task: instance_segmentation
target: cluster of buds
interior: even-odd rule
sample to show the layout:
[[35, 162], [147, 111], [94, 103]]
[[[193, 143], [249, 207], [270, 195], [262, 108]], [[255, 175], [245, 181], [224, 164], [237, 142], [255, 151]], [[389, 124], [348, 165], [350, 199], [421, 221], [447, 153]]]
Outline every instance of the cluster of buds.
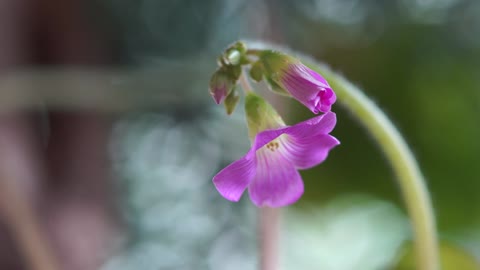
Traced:
[[244, 44], [239, 41], [228, 48], [218, 59], [218, 63], [219, 67], [211, 77], [209, 89], [211, 95], [217, 104], [224, 103], [227, 114], [231, 114], [234, 110], [239, 100], [239, 96], [237, 92], [236, 86], [242, 73], [242, 65], [248, 64], [249, 62], [246, 56], [246, 48]]
[[[260, 207], [281, 207], [296, 202], [304, 192], [303, 180], [297, 170], [310, 168], [323, 162], [332, 148], [339, 144], [338, 140], [329, 134], [336, 124], [336, 115], [329, 110], [337, 98], [328, 83], [321, 75], [310, 69], [298, 60], [281, 52], [270, 50], [248, 50], [243, 43], [237, 42], [226, 49], [218, 60], [219, 67], [213, 75], [210, 82], [210, 93], [217, 104], [224, 103], [227, 114], [232, 114], [239, 100], [237, 85], [240, 80], [248, 80], [243, 69], [248, 69], [249, 77], [254, 81], [259, 82], [265, 80], [271, 90], [277, 93], [295, 98], [316, 114], [322, 112], [323, 114], [303, 122], [289, 126], [285, 124], [281, 117], [269, 103], [250, 89], [245, 89], [245, 112], [252, 146], [246, 155], [226, 167], [213, 178], [213, 183], [221, 195], [230, 201], [238, 201], [243, 193], [247, 189], [254, 204]], [[245, 88], [250, 83], [243, 83]]]
[[249, 68], [249, 75], [252, 80], [259, 82], [265, 79], [271, 90], [279, 94], [293, 97], [310, 109], [313, 113], [326, 112], [330, 111], [332, 105], [336, 100], [336, 96], [329, 84], [322, 76], [303, 64], [297, 59], [281, 52], [272, 50], [248, 50], [243, 42], [237, 42], [226, 49], [224, 53], [220, 56], [218, 61], [219, 67], [212, 77], [210, 83], [210, 93], [217, 104], [225, 102], [225, 107], [228, 114], [232, 113], [239, 100], [236, 86], [241, 75], [243, 67]]

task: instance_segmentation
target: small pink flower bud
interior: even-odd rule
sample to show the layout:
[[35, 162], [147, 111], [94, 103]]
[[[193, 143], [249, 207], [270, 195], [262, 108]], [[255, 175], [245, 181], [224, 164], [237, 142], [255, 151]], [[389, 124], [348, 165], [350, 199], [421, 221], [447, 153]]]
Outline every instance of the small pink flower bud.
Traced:
[[260, 59], [265, 69], [265, 76], [272, 89], [277, 92], [284, 93], [288, 93], [316, 114], [320, 112], [327, 112], [331, 110], [331, 106], [336, 100], [336, 96], [328, 83], [322, 76], [303, 64], [297, 59], [276, 51], [266, 50], [261, 53]]
[[220, 68], [213, 74], [211, 78], [209, 87], [209, 91], [215, 102], [218, 104], [222, 103], [232, 91], [236, 83], [229, 77], [231, 77], [224, 68]]

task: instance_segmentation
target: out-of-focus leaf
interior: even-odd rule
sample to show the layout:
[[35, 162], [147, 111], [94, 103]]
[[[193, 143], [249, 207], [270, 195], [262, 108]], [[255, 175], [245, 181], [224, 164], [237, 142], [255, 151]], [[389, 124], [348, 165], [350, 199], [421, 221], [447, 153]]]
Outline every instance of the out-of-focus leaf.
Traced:
[[[441, 266], [441, 270], [476, 270], [480, 269], [480, 265], [473, 256], [468, 253], [468, 252], [457, 246], [447, 242], [441, 242], [440, 246]], [[412, 244], [408, 243], [404, 248], [403, 254], [399, 258], [398, 263], [391, 269], [396, 270], [409, 270], [416, 269], [416, 264], [414, 250]]]

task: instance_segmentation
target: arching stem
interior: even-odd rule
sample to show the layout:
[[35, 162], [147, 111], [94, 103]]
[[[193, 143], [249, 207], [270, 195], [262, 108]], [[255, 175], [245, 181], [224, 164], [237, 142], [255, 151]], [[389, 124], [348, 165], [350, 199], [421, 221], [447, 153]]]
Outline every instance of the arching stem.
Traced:
[[399, 132], [387, 117], [361, 90], [344, 78], [330, 70], [328, 67], [318, 64], [314, 64], [310, 61], [308, 66], [324, 76], [331, 85], [337, 94], [338, 102], [351, 112], [355, 118], [363, 124], [379, 145], [385, 154], [391, 165], [397, 177], [402, 194], [411, 222], [414, 234], [414, 238], [417, 260], [417, 269], [428, 270], [436, 270], [440, 269], [437, 234], [433, 210], [429, 194], [426, 186], [426, 182], [410, 149], [405, 141]]

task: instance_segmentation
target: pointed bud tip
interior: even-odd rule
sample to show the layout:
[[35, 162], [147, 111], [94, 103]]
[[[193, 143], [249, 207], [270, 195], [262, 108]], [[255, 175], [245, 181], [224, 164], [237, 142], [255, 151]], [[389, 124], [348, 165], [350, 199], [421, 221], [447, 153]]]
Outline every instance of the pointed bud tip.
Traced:
[[212, 94], [211, 95], [214, 101], [217, 105], [222, 103], [225, 100], [226, 96], [226, 92], [224, 91], [216, 91]]
[[217, 105], [223, 102], [227, 96], [228, 93], [226, 84], [211, 84], [210, 88], [209, 89], [210, 94]]

